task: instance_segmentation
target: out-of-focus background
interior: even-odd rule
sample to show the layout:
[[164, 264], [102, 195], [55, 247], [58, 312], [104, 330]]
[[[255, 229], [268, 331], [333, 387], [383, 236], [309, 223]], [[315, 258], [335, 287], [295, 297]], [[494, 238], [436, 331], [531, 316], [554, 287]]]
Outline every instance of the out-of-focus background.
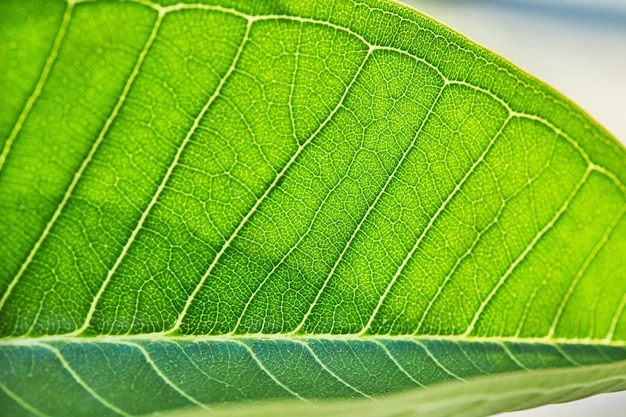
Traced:
[[[399, 0], [435, 18], [502, 56], [555, 88], [584, 109], [626, 146], [626, 0]], [[601, 395], [570, 403], [540, 407], [536, 409], [503, 414], [507, 417], [546, 417], [551, 416], [586, 417], [622, 417], [626, 415], [626, 392]]]
[[400, 0], [457, 30], [478, 43], [490, 49], [554, 87], [584, 109], [622, 142], [626, 144], [626, 0]]

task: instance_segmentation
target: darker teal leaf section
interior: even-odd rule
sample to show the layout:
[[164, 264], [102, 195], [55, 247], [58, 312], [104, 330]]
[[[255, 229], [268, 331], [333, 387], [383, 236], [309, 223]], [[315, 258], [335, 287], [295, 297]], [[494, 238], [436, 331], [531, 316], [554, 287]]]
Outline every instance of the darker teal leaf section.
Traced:
[[[62, 414], [71, 405], [74, 415], [133, 415], [203, 405], [208, 408], [212, 405], [296, 398], [312, 403], [329, 398], [339, 399], [380, 396], [459, 379], [466, 379], [498, 373], [517, 372], [524, 368], [562, 368], [603, 364], [626, 360], [626, 349], [587, 345], [524, 343], [503, 343], [381, 338], [362, 340], [311, 338], [286, 339], [236, 338], [229, 340], [177, 340], [157, 342], [138, 338], [128, 338], [122, 341], [44, 342], [27, 346], [3, 347], [0, 359], [0, 376], [5, 396], [2, 405], [3, 412], [10, 410], [16, 415], [30, 415], [25, 408], [16, 407], [16, 400], [24, 402], [44, 415]], [[55, 393], [57, 386], [64, 386], [63, 395]], [[149, 397], [136, 395], [150, 392]]]

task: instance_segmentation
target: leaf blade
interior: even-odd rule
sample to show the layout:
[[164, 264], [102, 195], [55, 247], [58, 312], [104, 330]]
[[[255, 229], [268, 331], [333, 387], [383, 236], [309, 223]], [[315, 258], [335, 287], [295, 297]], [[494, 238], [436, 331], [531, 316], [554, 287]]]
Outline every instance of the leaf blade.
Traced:
[[[618, 369], [623, 358], [624, 263], [614, 263], [625, 243], [624, 149], [584, 114], [539, 82], [421, 15], [392, 4], [319, 3], [320, 8], [297, 4], [182, 4], [167, 6], [145, 2], [107, 3], [77, 2], [72, 20], [46, 84], [25, 117], [9, 156], [0, 184], [12, 200], [1, 209], [9, 220], [0, 232], [10, 242], [16, 224], [29, 224], [30, 234], [19, 234], [21, 256], [10, 256], [15, 274], [3, 274], [0, 328], [7, 372], [3, 373], [3, 394], [14, 403], [31, 405], [33, 392], [16, 389], [32, 379], [16, 380], [12, 369], [40, 359], [33, 349], [47, 349], [56, 359], [45, 360], [91, 398], [82, 405], [79, 393], [71, 404], [87, 413], [141, 413], [188, 406], [291, 396], [307, 401], [333, 397], [373, 397], [456, 379], [545, 367], [591, 366], [592, 350]], [[95, 67], [76, 83], [88, 89], [69, 106], [85, 110], [97, 103], [105, 109], [86, 121], [95, 139], [74, 148], [70, 170], [53, 157], [36, 161], [40, 169], [26, 183], [59, 176], [47, 202], [39, 191], [9, 181], [29, 159], [22, 157], [54, 136], [30, 133], [52, 113], [63, 135], [73, 131], [62, 123], [81, 121], [48, 104], [62, 96], [62, 67], [75, 68], [70, 56], [94, 57], [85, 45], [111, 45], [118, 27], [136, 18], [143, 35], [131, 36], [134, 54], [113, 46], [123, 67], [105, 87], [99, 83], [113, 66]], [[222, 383], [218, 397], [202, 397], [202, 386], [218, 379], [204, 369], [228, 369], [230, 355], [180, 373], [161, 370], [170, 363], [149, 349], [177, 350], [179, 360], [203, 358], [219, 344], [237, 353], [236, 361], [265, 375], [261, 389]], [[131, 404], [124, 391], [129, 381], [101, 381], [111, 368], [89, 367], [83, 345], [93, 345], [105, 362], [122, 363], [116, 351], [133, 352], [128, 363], [152, 375], [142, 392], [169, 392], [156, 403]], [[81, 38], [81, 29], [96, 27], [96, 10], [112, 28], [90, 44]], [[422, 382], [411, 361], [431, 364], [433, 377]], [[58, 415], [59, 403], [24, 410]], [[22, 209], [25, 196], [42, 202], [46, 209]], [[180, 346], [183, 342], [202, 346], [193, 356]], [[311, 371], [320, 383], [311, 385], [303, 371]], [[120, 94], [98, 98], [98, 90]], [[522, 356], [531, 346], [542, 352]], [[44, 390], [36, 394], [54, 403]], [[480, 356], [491, 349], [489, 361]]]

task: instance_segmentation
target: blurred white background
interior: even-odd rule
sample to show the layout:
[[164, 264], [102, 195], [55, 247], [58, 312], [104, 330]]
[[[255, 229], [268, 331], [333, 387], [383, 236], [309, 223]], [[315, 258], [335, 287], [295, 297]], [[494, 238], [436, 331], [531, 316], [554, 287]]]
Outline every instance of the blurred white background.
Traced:
[[437, 19], [497, 53], [554, 87], [584, 109], [622, 142], [626, 144], [626, 0], [400, 0]]
[[[497, 53], [554, 87], [580, 106], [622, 142], [626, 145], [626, 0], [400, 0], [405, 3], [437, 19]], [[580, 417], [626, 417], [626, 392], [604, 394], [571, 403], [545, 406], [531, 410], [502, 414], [507, 417], [540, 417], [557, 416]]]

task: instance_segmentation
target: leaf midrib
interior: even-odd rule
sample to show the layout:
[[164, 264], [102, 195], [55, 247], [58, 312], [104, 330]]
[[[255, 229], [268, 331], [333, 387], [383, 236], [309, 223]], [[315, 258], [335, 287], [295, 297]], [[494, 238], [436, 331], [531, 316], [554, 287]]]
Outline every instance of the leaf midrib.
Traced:
[[576, 345], [606, 347], [626, 347], [626, 341], [584, 338], [562, 338], [499, 336], [472, 336], [468, 337], [461, 335], [387, 335], [371, 334], [367, 335], [349, 334], [288, 334], [274, 333], [197, 335], [167, 335], [166, 332], [129, 335], [103, 335], [81, 336], [55, 335], [32, 337], [0, 338], [0, 346], [28, 346], [51, 342], [79, 343], [103, 343], [112, 344], [128, 342], [153, 342], [165, 343], [188, 342], [192, 343], [213, 342], [220, 342], [224, 343], [251, 340], [256, 341], [293, 342], [321, 341], [354, 342], [391, 342], [404, 341], [417, 342], [426, 341], [460, 343], [495, 344], [533, 344], [551, 346]]

